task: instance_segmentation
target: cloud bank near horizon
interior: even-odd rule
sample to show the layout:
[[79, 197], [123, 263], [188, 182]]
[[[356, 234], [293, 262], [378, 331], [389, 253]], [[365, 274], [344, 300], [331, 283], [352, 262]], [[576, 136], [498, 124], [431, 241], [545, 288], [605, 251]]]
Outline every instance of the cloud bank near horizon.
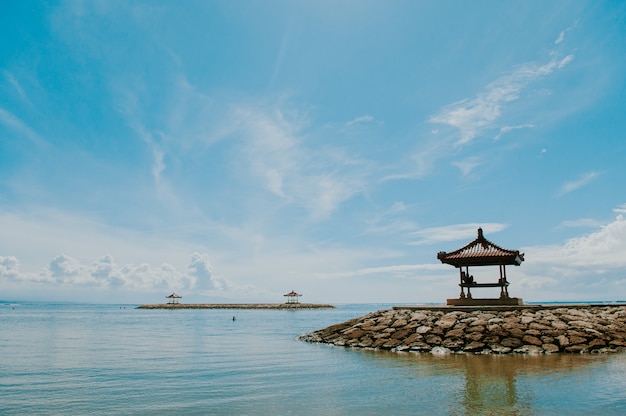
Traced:
[[[182, 271], [169, 264], [117, 264], [112, 256], [106, 255], [90, 263], [80, 261], [62, 253], [53, 259], [38, 273], [21, 272], [19, 259], [14, 256], [0, 256], [0, 279], [7, 287], [38, 288], [59, 288], [68, 290], [97, 289], [128, 291], [147, 294], [162, 293], [174, 291], [198, 298], [216, 296], [238, 299], [279, 292], [282, 288], [257, 286], [237, 283], [237, 277], [226, 277], [215, 273], [207, 253], [192, 253], [186, 269]], [[530, 246], [521, 248], [526, 254], [526, 260], [520, 268], [515, 268], [508, 273], [518, 277], [512, 279], [514, 293], [527, 293], [526, 300], [545, 300], [545, 293], [562, 293], [562, 300], [592, 300], [611, 299], [626, 286], [626, 257], [615, 253], [626, 253], [626, 222], [623, 216], [625, 210], [622, 206], [614, 210], [618, 213], [615, 220], [579, 237], [569, 239], [563, 243], [546, 246]], [[392, 264], [388, 266], [338, 270], [331, 265], [324, 266], [325, 258], [318, 258], [321, 266], [314, 272], [305, 269], [297, 270], [297, 274], [310, 275], [316, 281], [308, 283], [311, 290], [320, 298], [331, 280], [332, 286], [347, 287], [365, 278], [382, 278], [391, 287], [406, 283], [407, 279], [415, 284], [430, 282], [441, 292], [430, 293], [441, 300], [451, 295], [455, 274], [451, 269], [436, 262], [415, 264]], [[438, 235], [435, 239], [420, 243], [432, 245], [475, 238], [476, 223], [425, 230], [420, 236]], [[497, 234], [504, 226], [497, 224], [484, 224], [492, 241], [497, 241]], [[401, 296], [398, 302], [412, 302], [411, 297]], [[257, 262], [249, 268], [243, 267], [243, 273], [251, 273]], [[269, 262], [281, 262], [277, 259], [268, 258]], [[379, 299], [382, 303], [394, 299]], [[421, 299], [432, 302], [438, 299]], [[351, 299], [341, 296], [345, 302]]]

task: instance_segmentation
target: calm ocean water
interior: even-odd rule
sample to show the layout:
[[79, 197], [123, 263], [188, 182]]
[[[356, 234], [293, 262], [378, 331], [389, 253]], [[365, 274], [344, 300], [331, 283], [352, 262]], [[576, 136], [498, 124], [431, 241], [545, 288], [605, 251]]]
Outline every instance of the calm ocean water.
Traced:
[[374, 311], [390, 305], [345, 305], [333, 310], [282, 311], [278, 310], [138, 310], [132, 305], [0, 304], [0, 415], [13, 415], [340, 415], [626, 415], [626, 354], [606, 355], [499, 356], [433, 356], [429, 354], [403, 354], [345, 349], [296, 341], [298, 335]]

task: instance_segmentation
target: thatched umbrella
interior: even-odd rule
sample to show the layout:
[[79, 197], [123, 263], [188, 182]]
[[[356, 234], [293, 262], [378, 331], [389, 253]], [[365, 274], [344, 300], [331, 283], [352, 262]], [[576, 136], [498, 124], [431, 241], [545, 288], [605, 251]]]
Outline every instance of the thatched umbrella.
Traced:
[[284, 295], [284, 296], [288, 298], [287, 303], [299, 303], [298, 297], [303, 296], [292, 290], [291, 292]]
[[168, 303], [176, 304], [180, 302], [177, 300], [183, 297], [175, 293], [171, 293], [173, 294], [166, 296], [166, 299], [169, 299]]

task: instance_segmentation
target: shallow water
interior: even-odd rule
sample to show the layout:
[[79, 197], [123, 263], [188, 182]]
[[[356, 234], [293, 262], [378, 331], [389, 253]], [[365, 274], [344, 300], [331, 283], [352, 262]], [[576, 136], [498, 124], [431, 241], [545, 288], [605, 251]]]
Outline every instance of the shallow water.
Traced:
[[307, 415], [545, 415], [626, 414], [626, 355], [475, 356], [471, 355], [434, 356], [430, 354], [396, 353], [347, 349], [296, 341], [298, 335], [374, 311], [390, 305], [346, 305], [329, 310], [139, 310], [130, 305], [75, 305], [22, 304], [0, 306], [0, 415], [29, 414], [116, 414]]

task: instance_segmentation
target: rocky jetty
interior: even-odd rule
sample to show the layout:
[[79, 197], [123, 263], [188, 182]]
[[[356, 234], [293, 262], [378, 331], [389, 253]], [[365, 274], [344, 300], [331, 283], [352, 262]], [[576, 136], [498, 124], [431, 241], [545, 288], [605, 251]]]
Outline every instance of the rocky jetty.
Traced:
[[325, 304], [295, 303], [269, 304], [194, 304], [172, 303], [165, 304], [147, 304], [138, 306], [137, 309], [331, 309], [335, 307], [333, 305]]
[[444, 353], [504, 354], [509, 353], [599, 353], [624, 351], [626, 347], [626, 305], [601, 306], [581, 305], [551, 307], [545, 306], [509, 307], [477, 309], [461, 308], [452, 310], [447, 307], [438, 308], [402, 307], [379, 311], [300, 336], [300, 340], [339, 346], [397, 351]]

